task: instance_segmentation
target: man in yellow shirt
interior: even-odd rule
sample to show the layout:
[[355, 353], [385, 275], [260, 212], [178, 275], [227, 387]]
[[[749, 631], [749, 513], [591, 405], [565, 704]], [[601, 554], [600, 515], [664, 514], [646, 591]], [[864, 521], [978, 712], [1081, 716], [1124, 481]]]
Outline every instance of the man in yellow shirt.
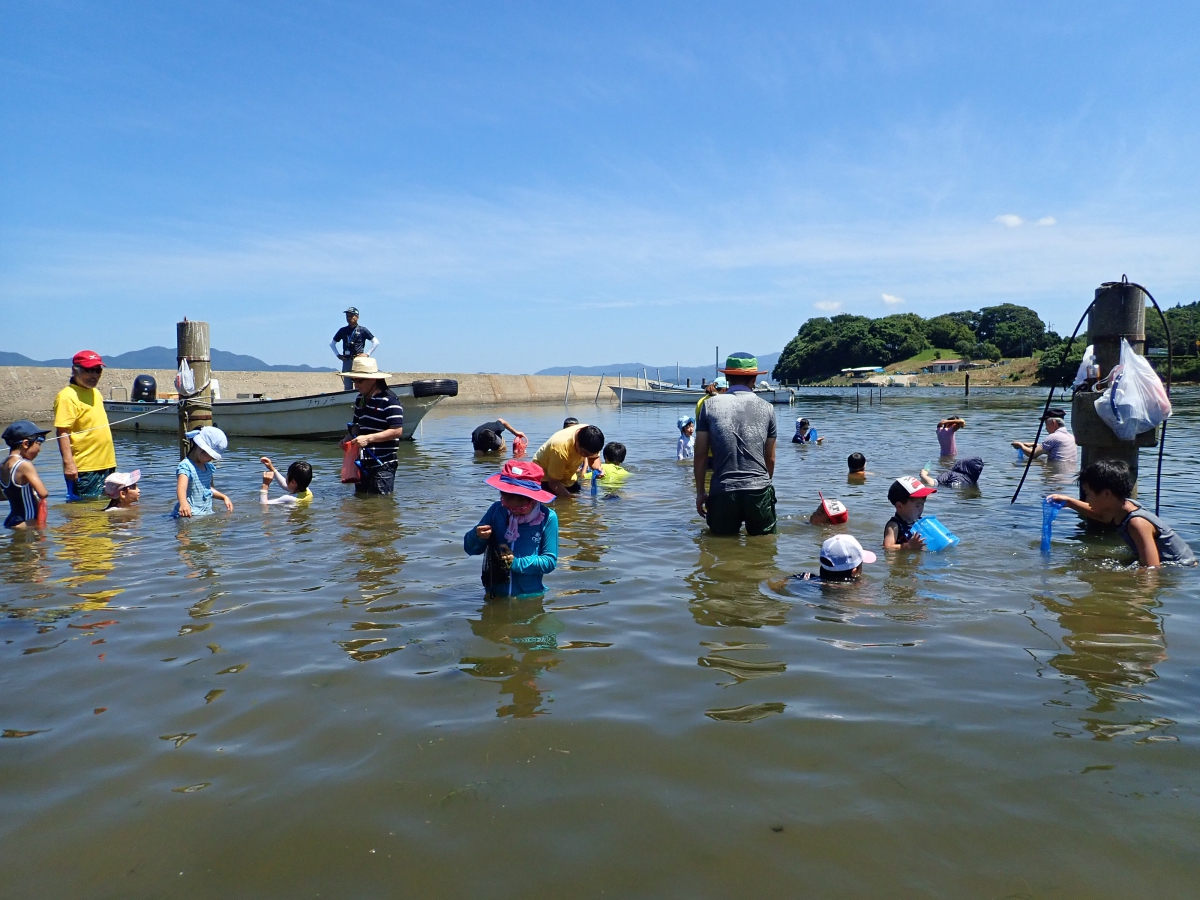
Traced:
[[94, 351], [84, 350], [73, 356], [71, 381], [56, 397], [54, 403], [54, 421], [68, 489], [68, 499], [90, 500], [103, 498], [105, 478], [116, 471], [115, 450], [101, 394], [97, 388], [104, 366], [102, 358]]
[[581, 487], [578, 478], [578, 470], [586, 460], [591, 468], [598, 468], [599, 455], [604, 446], [605, 440], [603, 433], [597, 426], [578, 424], [560, 430], [550, 437], [537, 451], [533, 459], [543, 469], [544, 475], [541, 487], [561, 498], [580, 493]]

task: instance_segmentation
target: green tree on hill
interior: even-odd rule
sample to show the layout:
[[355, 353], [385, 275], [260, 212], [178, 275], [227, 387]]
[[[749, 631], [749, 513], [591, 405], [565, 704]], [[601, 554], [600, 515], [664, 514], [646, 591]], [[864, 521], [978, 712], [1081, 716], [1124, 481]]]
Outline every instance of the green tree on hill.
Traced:
[[1034, 311], [1011, 303], [976, 311], [947, 313], [927, 320], [913, 313], [897, 314], [876, 319], [848, 314], [808, 319], [783, 351], [772, 373], [777, 380], [807, 382], [822, 380], [838, 373], [841, 369], [871, 365], [884, 366], [916, 356], [929, 347], [953, 348], [965, 358], [998, 360], [1003, 355], [1025, 355], [1059, 342], [1058, 336], [1048, 330]]

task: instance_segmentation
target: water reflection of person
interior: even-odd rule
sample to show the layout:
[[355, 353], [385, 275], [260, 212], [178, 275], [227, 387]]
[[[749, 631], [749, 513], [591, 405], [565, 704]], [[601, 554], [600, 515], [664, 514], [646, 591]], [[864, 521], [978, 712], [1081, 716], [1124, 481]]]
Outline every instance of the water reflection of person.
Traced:
[[[1162, 617], [1157, 613], [1161, 570], [1154, 569], [1120, 572], [1102, 567], [1075, 572], [1078, 579], [1092, 587], [1089, 594], [1061, 598], [1042, 595], [1037, 598], [1067, 633], [1060, 639], [1066, 650], [1049, 659], [1050, 665], [1063, 674], [1081, 681], [1096, 699], [1088, 712], [1105, 715], [1121, 712], [1121, 700], [1128, 700], [1125, 690], [1143, 686], [1159, 678], [1154, 667], [1168, 658]], [[1085, 728], [1100, 736], [1113, 727], [1113, 722], [1084, 717]]]
[[[17, 585], [42, 584], [49, 578], [50, 570], [46, 562], [46, 550], [49, 544], [49, 537], [42, 531], [35, 529], [19, 529], [0, 541], [0, 578], [6, 583]], [[6, 608], [0, 604], [0, 609]]]
[[64, 508], [65, 521], [52, 531], [52, 540], [59, 546], [54, 555], [68, 564], [75, 573], [62, 581], [72, 587], [105, 578], [114, 568], [117, 546], [112, 537], [112, 522], [110, 517], [98, 514], [91, 508], [72, 505]]
[[512, 648], [516, 651], [494, 656], [465, 656], [460, 661], [466, 672], [475, 677], [490, 680], [499, 680], [502, 695], [511, 695], [513, 702], [497, 707], [497, 717], [529, 718], [547, 711], [541, 707], [546, 690], [539, 686], [537, 678], [559, 664], [557, 636], [563, 626], [557, 616], [544, 610], [542, 597], [530, 597], [484, 603], [479, 612], [481, 618], [470, 620], [472, 632], [488, 640]]
[[399, 577], [406, 560], [406, 555], [397, 551], [397, 545], [407, 534], [398, 517], [399, 507], [387, 497], [367, 496], [359, 498], [353, 503], [352, 514], [342, 518], [346, 521], [352, 521], [353, 525], [342, 532], [341, 539], [347, 546], [345, 561], [353, 573], [347, 580], [358, 583], [362, 599], [347, 599], [349, 603], [369, 603], [398, 592]]
[[[695, 537], [698, 551], [697, 565], [684, 579], [695, 595], [688, 605], [697, 624], [715, 627], [759, 627], [784, 625], [790, 605], [781, 599], [764, 594], [759, 585], [778, 575], [776, 563], [776, 542], [774, 538], [731, 541], [702, 532]], [[713, 549], [721, 551], [719, 557]]]

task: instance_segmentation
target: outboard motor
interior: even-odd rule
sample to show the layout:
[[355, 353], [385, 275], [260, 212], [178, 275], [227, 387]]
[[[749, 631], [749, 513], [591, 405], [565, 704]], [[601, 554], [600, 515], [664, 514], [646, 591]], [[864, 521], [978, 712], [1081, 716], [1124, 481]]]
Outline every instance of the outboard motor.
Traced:
[[157, 398], [157, 388], [155, 378], [147, 374], [140, 374], [134, 379], [131, 395], [131, 401], [136, 402], [156, 402]]

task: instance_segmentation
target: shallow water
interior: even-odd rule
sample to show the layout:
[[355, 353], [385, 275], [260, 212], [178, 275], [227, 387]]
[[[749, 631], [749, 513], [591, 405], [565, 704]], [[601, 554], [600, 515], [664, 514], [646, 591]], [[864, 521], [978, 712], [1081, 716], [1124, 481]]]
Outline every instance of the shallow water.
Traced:
[[[566, 414], [558, 407], [434, 411], [403, 454], [395, 499], [357, 499], [337, 482], [338, 448], [274, 443], [233, 447], [216, 482], [236, 500], [235, 513], [182, 524], [171, 521], [173, 447], [154, 438], [119, 439], [121, 467], [147, 471], [140, 513], [106, 519], [96, 506], [55, 506], [48, 535], [0, 537], [0, 799], [4, 897], [580, 896], [1047, 897], [1196, 896], [1200, 638], [1197, 571], [1130, 572], [1118, 537], [1084, 535], [1070, 512], [1058, 518], [1050, 556], [1040, 554], [1041, 498], [1060, 478], [1036, 463], [1018, 504], [1008, 504], [1020, 472], [1007, 440], [1031, 438], [1044, 395], [1024, 392], [972, 396], [886, 394], [882, 407], [824, 391], [780, 411], [778, 537], [712, 539], [694, 514], [689, 465], [674, 461], [676, 407], [586, 407], [569, 410], [629, 446], [630, 479], [621, 490], [560, 504], [561, 559], [544, 599], [483, 604], [479, 560], [462, 554], [462, 536], [494, 499], [466, 438], [473, 426], [500, 413], [540, 443]], [[940, 491], [926, 507], [962, 539], [948, 552], [886, 559], [880, 549], [889, 480], [938, 458], [933, 423], [954, 411], [968, 418], [958, 450], [987, 459], [980, 492]], [[783, 575], [814, 568], [825, 530], [806, 524], [821, 489], [849, 505], [852, 532], [881, 556], [856, 588], [771, 587]], [[1200, 547], [1199, 396], [1179, 394], [1164, 469], [1163, 517]], [[284, 462], [304, 454], [318, 469], [316, 505], [299, 511], [257, 505], [258, 454]], [[820, 448], [787, 444], [797, 415], [808, 415], [827, 438]], [[867, 484], [847, 485], [845, 457], [857, 449], [869, 457]], [[1143, 451], [1143, 486], [1154, 461]]]

